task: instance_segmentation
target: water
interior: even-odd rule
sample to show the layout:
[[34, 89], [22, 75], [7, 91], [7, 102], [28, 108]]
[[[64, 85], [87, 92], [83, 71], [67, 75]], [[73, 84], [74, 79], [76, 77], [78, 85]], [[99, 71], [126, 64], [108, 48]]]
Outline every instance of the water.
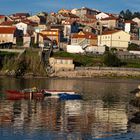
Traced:
[[[118, 139], [127, 140], [140, 140], [140, 124], [131, 123], [130, 119], [133, 118], [133, 114], [139, 111], [139, 108], [134, 107], [129, 103], [133, 95], [129, 93], [131, 91], [136, 88], [140, 81], [140, 80], [134, 80], [128, 79], [124, 80], [118, 79], [57, 79], [22, 79], [0, 78], [0, 88], [1, 94], [0, 105], [0, 140], [66, 140], [95, 140], [93, 139], [110, 140]], [[64, 101], [60, 101], [56, 98], [46, 98], [40, 101], [38, 100], [5, 100], [3, 96], [5, 90], [10, 89], [20, 89], [27, 88], [35, 86], [39, 88], [54, 89], [59, 89], [76, 90], [83, 96], [83, 100]]]

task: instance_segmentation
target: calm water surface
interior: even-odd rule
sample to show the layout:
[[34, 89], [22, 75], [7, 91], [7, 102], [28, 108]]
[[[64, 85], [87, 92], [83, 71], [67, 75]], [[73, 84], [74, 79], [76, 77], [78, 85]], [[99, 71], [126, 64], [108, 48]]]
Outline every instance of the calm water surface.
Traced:
[[[134, 80], [128, 79], [124, 80], [118, 79], [69, 79], [71, 80], [63, 79], [22, 79], [0, 78], [0, 97], [1, 95], [0, 104], [0, 140], [66, 140], [91, 140], [95, 139], [110, 140], [118, 139], [127, 140], [140, 140], [140, 124], [131, 123], [130, 119], [133, 118], [133, 114], [139, 111], [139, 108], [134, 107], [129, 103], [131, 98], [134, 97], [129, 92], [136, 88], [140, 81], [140, 80]], [[6, 89], [21, 89], [26, 88], [33, 87], [35, 86], [41, 89], [43, 88], [50, 89], [59, 89], [76, 90], [83, 96], [83, 100], [79, 100], [61, 101], [55, 98], [45, 98], [41, 101], [37, 100], [5, 100], [3, 96]]]

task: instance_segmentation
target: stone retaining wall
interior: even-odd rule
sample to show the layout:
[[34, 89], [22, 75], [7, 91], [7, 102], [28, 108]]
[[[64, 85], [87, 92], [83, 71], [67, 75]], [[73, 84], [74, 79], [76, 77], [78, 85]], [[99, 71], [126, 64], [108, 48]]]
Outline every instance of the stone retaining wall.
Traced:
[[129, 78], [138, 77], [136, 78], [140, 77], [140, 71], [126, 70], [128, 71], [124, 70], [101, 70], [103, 69], [97, 70], [88, 70], [82, 69], [84, 70], [80, 69], [82, 70], [66, 71], [60, 71], [52, 74], [51, 76], [60, 77], [69, 78], [73, 78], [88, 77], [90, 78], [95, 77], [125, 77]]

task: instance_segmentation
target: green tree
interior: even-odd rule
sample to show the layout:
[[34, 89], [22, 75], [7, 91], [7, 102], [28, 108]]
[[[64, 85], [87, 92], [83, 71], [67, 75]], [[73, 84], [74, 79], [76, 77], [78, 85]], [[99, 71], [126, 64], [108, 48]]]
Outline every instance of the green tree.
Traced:
[[117, 57], [115, 53], [109, 52], [105, 53], [105, 54], [103, 58], [103, 63], [107, 66], [111, 66], [116, 67], [121, 66], [121, 60]]
[[120, 17], [124, 18], [125, 12], [122, 10], [119, 15]]
[[129, 44], [129, 45], [127, 49], [128, 51], [131, 50], [136, 50], [140, 51], [140, 46], [134, 43], [133, 43]]
[[121, 17], [126, 20], [131, 20], [133, 17], [133, 13], [128, 9], [125, 11], [121, 11], [119, 15]]

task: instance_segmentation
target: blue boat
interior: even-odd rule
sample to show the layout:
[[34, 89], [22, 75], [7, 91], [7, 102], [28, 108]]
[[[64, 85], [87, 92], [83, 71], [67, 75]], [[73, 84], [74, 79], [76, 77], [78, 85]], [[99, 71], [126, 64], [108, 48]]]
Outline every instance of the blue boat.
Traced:
[[62, 93], [64, 94], [60, 94], [59, 97], [60, 100], [81, 100], [82, 98], [82, 96], [78, 94], [72, 94]]

